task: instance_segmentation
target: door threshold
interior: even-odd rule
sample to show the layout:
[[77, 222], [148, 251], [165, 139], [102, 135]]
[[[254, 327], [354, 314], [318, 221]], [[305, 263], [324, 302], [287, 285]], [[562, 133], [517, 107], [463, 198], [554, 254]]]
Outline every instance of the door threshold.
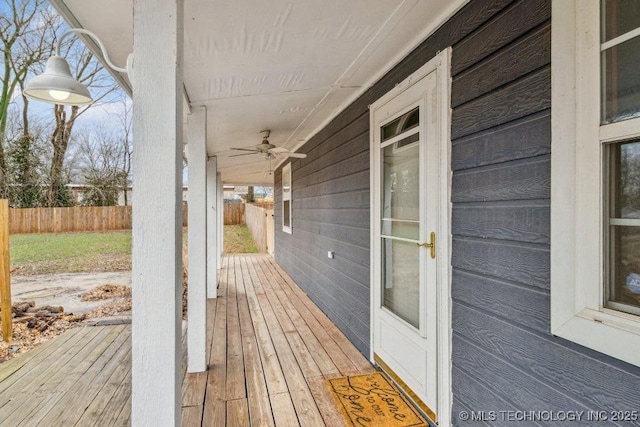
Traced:
[[384, 374], [393, 382], [400, 391], [415, 408], [420, 411], [421, 414], [427, 418], [430, 423], [437, 425], [437, 417], [434, 411], [430, 409], [392, 369], [374, 352], [373, 357], [375, 363], [381, 371]]

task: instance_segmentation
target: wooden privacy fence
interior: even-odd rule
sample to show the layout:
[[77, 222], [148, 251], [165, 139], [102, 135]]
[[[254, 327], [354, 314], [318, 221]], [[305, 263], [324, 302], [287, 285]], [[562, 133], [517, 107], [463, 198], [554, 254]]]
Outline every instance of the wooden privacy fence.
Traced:
[[267, 252], [273, 256], [274, 238], [274, 229], [273, 204], [270, 204], [271, 208], [265, 208], [251, 204], [247, 204], [245, 210], [246, 222], [247, 226], [251, 233], [257, 248], [262, 252]]
[[[78, 206], [74, 207], [47, 208], [45, 207], [39, 208], [9, 209], [10, 234], [43, 233], [99, 231], [131, 229], [132, 225], [131, 215], [132, 211], [132, 206], [115, 206], [83, 207]], [[187, 225], [188, 213], [186, 203], [183, 207], [183, 226]]]
[[10, 209], [10, 234], [31, 233], [69, 232], [76, 231], [94, 231], [131, 229], [131, 206], [103, 206], [101, 207], [76, 207], [40, 208]]
[[[45, 233], [94, 231], [121, 230], [131, 229], [132, 225], [131, 215], [132, 211], [132, 206], [117, 206], [83, 207], [78, 206], [74, 207], [47, 208], [43, 207], [39, 208], [9, 209], [10, 234]], [[224, 210], [224, 225], [245, 224], [245, 203], [225, 203]], [[183, 206], [183, 226], [188, 226], [188, 207], [186, 202]]]
[[234, 225], [245, 224], [245, 203], [232, 203], [224, 202], [224, 225]]

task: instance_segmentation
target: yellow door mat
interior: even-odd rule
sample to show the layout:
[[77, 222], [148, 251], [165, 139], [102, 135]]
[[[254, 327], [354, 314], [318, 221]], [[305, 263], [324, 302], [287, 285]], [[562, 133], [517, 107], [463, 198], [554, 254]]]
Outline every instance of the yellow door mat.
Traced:
[[427, 427], [428, 423], [394, 386], [387, 379], [381, 372], [330, 379], [327, 380], [327, 386], [348, 426], [387, 427]]

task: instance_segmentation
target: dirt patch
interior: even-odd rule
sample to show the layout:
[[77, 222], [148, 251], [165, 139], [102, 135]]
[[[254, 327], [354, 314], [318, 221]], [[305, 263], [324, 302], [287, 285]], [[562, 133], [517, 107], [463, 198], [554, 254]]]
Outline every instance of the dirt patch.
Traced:
[[36, 276], [12, 276], [12, 290], [14, 294], [13, 315], [13, 338], [11, 342], [0, 342], [0, 362], [4, 362], [49, 340], [58, 336], [68, 329], [84, 322], [123, 314], [131, 309], [131, 303], [130, 274], [112, 272], [108, 273], [63, 274]]
[[[74, 314], [87, 313], [105, 303], [107, 300], [81, 300], [83, 295], [105, 284], [130, 286], [131, 277], [129, 272], [96, 272], [92, 273], [81, 273], [29, 276], [11, 276], [12, 298], [14, 302], [35, 301], [36, 305], [54, 305], [64, 307], [65, 312]], [[113, 297], [120, 297], [119, 293]], [[104, 295], [109, 293], [104, 291]]]
[[108, 299], [115, 298], [131, 298], [131, 287], [124, 285], [106, 284], [97, 287], [81, 295], [81, 301], [92, 301]]
[[130, 311], [132, 306], [130, 297], [126, 298], [122, 298], [105, 304], [93, 310], [87, 314], [87, 318], [93, 318], [91, 319], [99, 318], [115, 316], [124, 312]]
[[[17, 304], [24, 304], [25, 299], [36, 300], [38, 304], [61, 304], [66, 311], [70, 306], [76, 311], [85, 312], [82, 314], [74, 315], [70, 313], [60, 312], [54, 316], [29, 319], [23, 314], [22, 319], [16, 318], [13, 325], [13, 340], [8, 343], [0, 341], [0, 363], [8, 360], [62, 334], [68, 329], [85, 321], [116, 316], [126, 316], [131, 309], [131, 286], [110, 283], [120, 280], [105, 273], [96, 274], [65, 274], [36, 277], [12, 278], [12, 287], [16, 294]], [[186, 248], [183, 248], [183, 318], [186, 318], [187, 302], [187, 283], [188, 261]], [[97, 265], [96, 272], [102, 266], [108, 271], [114, 270], [108, 259]], [[119, 264], [118, 257], [114, 256], [115, 263], [124, 267], [126, 263]], [[102, 280], [108, 284], [94, 285]], [[106, 302], [95, 307], [95, 303]], [[36, 267], [30, 271], [39, 271]], [[92, 305], [90, 312], [86, 309]], [[21, 269], [20, 274], [26, 274]]]
[[48, 274], [73, 273], [90, 271], [95, 272], [104, 272], [127, 271], [131, 271], [131, 255], [127, 254], [101, 254], [88, 258], [42, 261], [16, 267], [12, 270], [12, 274], [23, 276], [27, 276]]

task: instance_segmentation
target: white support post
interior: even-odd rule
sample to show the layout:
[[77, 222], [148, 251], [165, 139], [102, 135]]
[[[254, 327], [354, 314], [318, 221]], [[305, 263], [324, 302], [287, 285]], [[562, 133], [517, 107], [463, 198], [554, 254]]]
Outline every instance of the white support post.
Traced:
[[207, 155], [206, 150], [206, 107], [195, 107], [188, 119], [188, 134], [189, 138], [188, 149], [188, 265], [188, 372], [202, 372], [207, 370], [206, 355], [206, 346], [207, 262], [206, 217], [207, 213], [206, 190]]
[[218, 265], [218, 269], [220, 269], [222, 265], [222, 261], [224, 237], [224, 192], [222, 178], [220, 171], [217, 174], [218, 205], [218, 213], [217, 217], [218, 231], [218, 243], [217, 247]]
[[181, 375], [182, 217], [182, 150], [183, 146], [182, 123], [183, 99], [182, 92], [183, 0], [156, 1], [148, 0], [134, 0], [134, 55], [136, 63], [133, 72], [134, 89], [133, 126], [135, 146], [133, 186], [135, 190], [133, 200], [132, 299], [132, 406], [131, 423], [135, 426], [179, 426], [181, 421]]
[[218, 214], [217, 177], [217, 157], [210, 157], [207, 163], [206, 189], [207, 191], [207, 284], [207, 298], [216, 298], [217, 296], [218, 241], [218, 223], [217, 218]]

